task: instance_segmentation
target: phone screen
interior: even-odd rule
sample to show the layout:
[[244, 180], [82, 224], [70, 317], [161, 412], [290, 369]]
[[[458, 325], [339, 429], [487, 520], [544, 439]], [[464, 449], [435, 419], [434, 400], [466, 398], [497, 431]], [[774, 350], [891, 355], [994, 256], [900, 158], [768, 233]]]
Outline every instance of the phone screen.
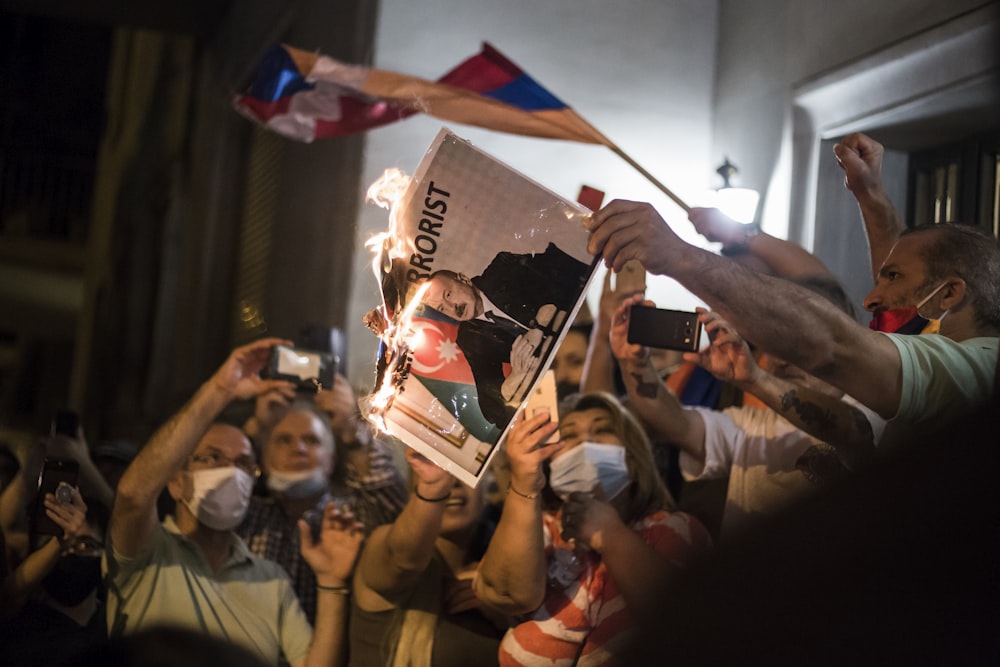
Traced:
[[73, 487], [77, 486], [79, 467], [77, 461], [70, 459], [47, 459], [44, 463], [39, 479], [39, 483], [32, 518], [32, 532], [36, 534], [43, 534], [60, 535], [64, 531], [45, 513], [44, 498], [47, 493], [55, 494], [59, 485], [64, 482]]
[[332, 354], [278, 345], [273, 348], [268, 376], [278, 379], [286, 379], [297, 383], [300, 388], [314, 389], [318, 386], [328, 389], [332, 387], [337, 370], [336, 359]]
[[702, 329], [702, 325], [697, 319], [697, 312], [677, 311], [636, 305], [631, 307], [629, 318], [628, 342], [656, 348], [686, 351], [696, 351], [700, 349]]
[[276, 367], [277, 372], [283, 375], [293, 375], [304, 379], [309, 378], [318, 378], [320, 373], [321, 361], [319, 354], [287, 348], [277, 347], [275, 352], [278, 356]]

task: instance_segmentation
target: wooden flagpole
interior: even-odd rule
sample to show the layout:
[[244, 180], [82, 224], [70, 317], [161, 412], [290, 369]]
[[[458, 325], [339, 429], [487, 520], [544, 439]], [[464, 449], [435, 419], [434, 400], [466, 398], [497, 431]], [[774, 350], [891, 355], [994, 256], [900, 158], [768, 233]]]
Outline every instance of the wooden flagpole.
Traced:
[[618, 155], [628, 163], [666, 195], [675, 203], [687, 213], [690, 213], [691, 207], [688, 205], [673, 192], [614, 143], [609, 143], [608, 146]]
[[578, 113], [572, 109], [572, 117], [582, 128], [585, 134], [598, 140], [598, 142], [608, 147], [623, 159], [688, 214], [692, 208], [665, 185], [656, 178], [616, 144], [605, 136]]

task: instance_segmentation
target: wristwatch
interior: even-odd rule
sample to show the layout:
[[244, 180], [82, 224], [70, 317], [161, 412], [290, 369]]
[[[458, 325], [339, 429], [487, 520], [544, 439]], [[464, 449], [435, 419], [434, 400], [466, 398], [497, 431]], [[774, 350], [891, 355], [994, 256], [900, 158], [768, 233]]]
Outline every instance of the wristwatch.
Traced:
[[732, 256], [746, 254], [749, 250], [749, 245], [752, 239], [760, 233], [760, 227], [757, 221], [742, 226], [743, 237], [741, 241], [727, 245], [724, 245], [720, 251], [721, 255]]

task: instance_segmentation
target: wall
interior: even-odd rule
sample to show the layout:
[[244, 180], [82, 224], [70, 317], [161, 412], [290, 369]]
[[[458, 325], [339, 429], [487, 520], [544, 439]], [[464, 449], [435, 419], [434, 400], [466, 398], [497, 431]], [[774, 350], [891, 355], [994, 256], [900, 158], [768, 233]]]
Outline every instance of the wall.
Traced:
[[[943, 3], [930, 0], [887, 0], [876, 3], [854, 0], [832, 3], [821, 0], [721, 0], [720, 9], [718, 64], [712, 152], [717, 156], [727, 153], [742, 169], [743, 184], [762, 190], [765, 230], [797, 241], [814, 250], [846, 283], [857, 304], [871, 285], [870, 270], [863, 252], [857, 252], [865, 243], [853, 197], [844, 189], [830, 149], [832, 136], [818, 136], [808, 109], [794, 112], [796, 97], [804, 91], [816, 91], [823, 82], [837, 83], [838, 74], [878, 63], [881, 54], [918, 40], [920, 35], [956, 21], [969, 12], [988, 14], [998, 3], [968, 0]], [[902, 106], [907, 95], [924, 95], [925, 78], [956, 81], [967, 75], [956, 62], [968, 62], [967, 58], [935, 62], [934, 44], [928, 44], [921, 67], [896, 68], [889, 64], [862, 94], [845, 87], [843, 99], [824, 102], [831, 109], [841, 106], [842, 121], [855, 112], [855, 129], [867, 129], [863, 119], [896, 105]], [[899, 205], [905, 192], [906, 155], [894, 153], [883, 170]], [[823, 229], [812, 228], [817, 204], [822, 203]], [[885, 94], [885, 100], [851, 99], [850, 95], [877, 96]]]
[[[375, 66], [434, 79], [477, 52], [482, 41], [488, 41], [578, 112], [688, 203], [695, 205], [705, 189], [717, 185], [709, 149], [717, 3], [698, 0], [633, 0], [613, 5], [595, 0], [558, 0], [542, 3], [518, 0], [499, 3], [480, 0], [436, 0], [422, 3], [382, 0], [377, 32]], [[453, 131], [559, 194], [574, 198], [583, 183], [605, 190], [608, 197], [651, 201], [671, 220], [685, 221], [685, 213], [607, 148], [500, 134], [463, 126], [452, 126]], [[419, 116], [368, 133], [362, 182], [366, 187], [391, 166], [412, 173], [443, 122]], [[370, 268], [370, 257], [361, 252], [355, 257], [348, 333], [350, 345], [350, 378], [357, 387], [371, 387], [375, 338], [359, 323], [363, 314], [380, 302], [377, 285]], [[368, 204], [361, 211], [355, 248], [359, 249], [367, 238], [388, 228], [387, 212]], [[693, 298], [663, 278], [653, 289], [662, 305], [678, 307], [693, 306]]]

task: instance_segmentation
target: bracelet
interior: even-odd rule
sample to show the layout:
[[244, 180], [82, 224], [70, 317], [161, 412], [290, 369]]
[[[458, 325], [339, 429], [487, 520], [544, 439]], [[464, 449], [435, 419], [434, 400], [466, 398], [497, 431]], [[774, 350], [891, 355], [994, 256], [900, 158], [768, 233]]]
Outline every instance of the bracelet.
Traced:
[[350, 587], [346, 585], [342, 586], [325, 586], [318, 584], [316, 586], [317, 590], [331, 592], [345, 597], [350, 595], [351, 591]]
[[514, 488], [511, 482], [508, 482], [508, 492], [512, 492], [516, 495], [529, 500], [533, 500], [537, 498], [539, 494], [537, 493], [529, 495], [521, 492]]
[[432, 503], [436, 503], [443, 502], [447, 501], [450, 497], [450, 492], [442, 497], [436, 498], [430, 498], [422, 496], [419, 492], [417, 487], [415, 486], [413, 490], [414, 495], [419, 499], [425, 502]]

